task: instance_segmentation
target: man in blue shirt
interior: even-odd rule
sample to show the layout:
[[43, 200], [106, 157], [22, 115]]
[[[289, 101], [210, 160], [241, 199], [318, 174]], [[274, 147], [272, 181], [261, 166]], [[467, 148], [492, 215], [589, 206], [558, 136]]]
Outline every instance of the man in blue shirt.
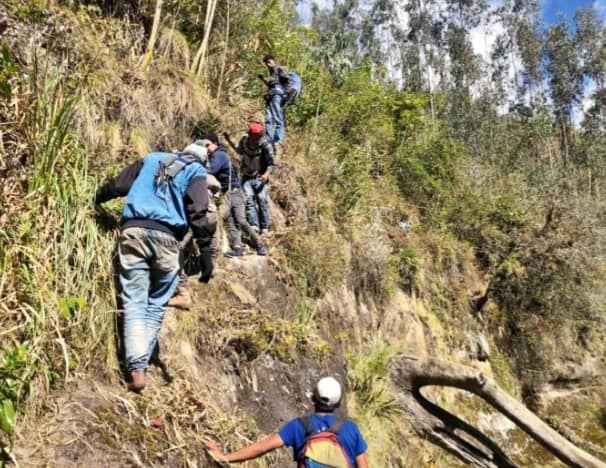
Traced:
[[[207, 441], [206, 446], [211, 456], [219, 462], [238, 462], [254, 459], [274, 449], [286, 446], [292, 448], [295, 461], [300, 462], [301, 454], [308, 435], [306, 429], [301, 420], [297, 418], [290, 421], [281, 428], [278, 432], [233, 453], [224, 454], [215, 443]], [[313, 434], [328, 430], [337, 419], [333, 413], [340, 403], [342, 394], [340, 385], [333, 377], [325, 377], [318, 382], [314, 390], [313, 399], [315, 410], [309, 417]], [[351, 467], [362, 468], [368, 468], [367, 445], [356, 424], [350, 420], [345, 420], [338, 431], [337, 437], [346, 454]]]
[[130, 374], [129, 388], [138, 393], [145, 387], [146, 379], [145, 373], [157, 342], [167, 305], [179, 282], [179, 244], [190, 227], [200, 249], [201, 282], [209, 282], [213, 269], [210, 248], [211, 239], [215, 230], [215, 221], [208, 216], [209, 200], [207, 186], [207, 173], [203, 163], [208, 151], [201, 145], [189, 145], [181, 154], [152, 153], [128, 166], [116, 176], [98, 189], [94, 204], [101, 204], [118, 197], [126, 197], [121, 224], [119, 250], [121, 297], [124, 313], [124, 342], [126, 366]]

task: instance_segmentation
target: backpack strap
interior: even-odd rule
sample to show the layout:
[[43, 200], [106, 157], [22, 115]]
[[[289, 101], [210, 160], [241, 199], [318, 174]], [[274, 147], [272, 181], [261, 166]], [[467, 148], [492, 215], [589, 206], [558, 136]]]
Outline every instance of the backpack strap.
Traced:
[[344, 420], [346, 419], [336, 418], [327, 430], [327, 432], [330, 432], [336, 434], [337, 436], [346, 420]]
[[303, 426], [305, 430], [305, 439], [307, 439], [313, 432], [313, 428], [311, 422], [310, 415], [309, 415], [298, 418], [298, 420]]

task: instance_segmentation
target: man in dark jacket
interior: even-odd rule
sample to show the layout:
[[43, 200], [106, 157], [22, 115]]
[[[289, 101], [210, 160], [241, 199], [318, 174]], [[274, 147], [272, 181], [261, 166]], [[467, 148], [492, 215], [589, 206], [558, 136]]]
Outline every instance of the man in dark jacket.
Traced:
[[126, 197], [121, 224], [119, 251], [121, 294], [124, 311], [124, 341], [126, 364], [131, 376], [130, 389], [139, 393], [145, 386], [145, 373], [157, 342], [167, 304], [174, 293], [179, 281], [179, 243], [190, 226], [200, 249], [201, 282], [209, 282], [213, 268], [210, 252], [210, 242], [216, 225], [208, 219], [207, 214], [209, 200], [206, 179], [207, 174], [202, 163], [207, 151], [203, 146], [189, 145], [181, 154], [152, 153], [128, 166], [114, 178], [98, 189], [94, 204], [100, 204], [117, 197]]
[[267, 255], [267, 250], [258, 235], [246, 220], [245, 205], [245, 200], [236, 168], [232, 165], [226, 150], [224, 146], [220, 144], [215, 134], [205, 134], [195, 143], [206, 147], [208, 154], [208, 172], [217, 178], [221, 185], [221, 191], [226, 196], [220, 212], [220, 217], [227, 220], [231, 250], [224, 254], [229, 257], [239, 257], [244, 255], [240, 229], [246, 232], [256, 250], [258, 255]]
[[282, 101], [285, 95], [285, 90], [289, 87], [290, 81], [287, 72], [283, 68], [276, 64], [275, 57], [270, 54], [264, 56], [263, 61], [269, 72], [269, 76], [265, 78], [261, 75], [258, 76], [267, 86], [268, 90], [265, 96], [266, 108], [266, 132], [268, 137], [272, 143], [284, 144], [284, 137], [285, 127], [284, 112], [282, 106]]
[[262, 238], [268, 235], [269, 223], [269, 209], [268, 205], [269, 179], [274, 169], [274, 153], [273, 146], [267, 137], [261, 124], [257, 123], [250, 123], [248, 133], [242, 137], [237, 146], [232, 143], [228, 134], [224, 134], [231, 146], [242, 156], [241, 169], [241, 175], [242, 187], [246, 197], [246, 210], [248, 222], [256, 230], [260, 230]]

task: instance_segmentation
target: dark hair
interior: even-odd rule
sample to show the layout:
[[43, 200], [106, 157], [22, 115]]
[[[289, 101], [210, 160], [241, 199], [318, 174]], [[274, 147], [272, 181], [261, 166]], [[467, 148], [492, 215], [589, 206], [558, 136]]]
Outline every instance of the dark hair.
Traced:
[[273, 54], [266, 54], [263, 58], [263, 62], [266, 63], [270, 60], [274, 60], [275, 62], [275, 58]]
[[208, 140], [217, 145], [219, 142], [217, 135], [213, 133], [207, 133], [199, 136], [198, 140]]
[[340, 405], [340, 400], [337, 404], [333, 405], [328, 405], [325, 403], [321, 401], [321, 399], [316, 396], [314, 391], [314, 395], [312, 397], [312, 401], [314, 404], [314, 412], [330, 413], [334, 412]]

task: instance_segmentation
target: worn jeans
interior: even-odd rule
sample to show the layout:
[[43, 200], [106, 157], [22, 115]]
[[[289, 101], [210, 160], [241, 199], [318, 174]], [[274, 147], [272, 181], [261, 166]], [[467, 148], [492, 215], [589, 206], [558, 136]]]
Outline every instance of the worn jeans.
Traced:
[[179, 243], [173, 235], [160, 231], [135, 227], [122, 230], [119, 247], [121, 295], [124, 311], [124, 344], [127, 370], [132, 371], [146, 370], [157, 342], [167, 304], [174, 293], [179, 281]]
[[285, 127], [285, 123], [283, 109], [281, 105], [282, 94], [273, 94], [266, 102], [266, 133], [271, 141], [283, 144], [284, 140]]
[[259, 246], [259, 236], [248, 222], [246, 217], [244, 193], [239, 189], [233, 189], [229, 197], [230, 209], [228, 215], [228, 226], [231, 248], [242, 247], [240, 228], [249, 236], [254, 247]]
[[269, 185], [263, 182], [258, 178], [244, 180], [243, 188], [246, 198], [246, 211], [248, 223], [252, 226], [260, 226], [261, 229], [269, 229], [269, 211], [268, 199], [269, 191]]

